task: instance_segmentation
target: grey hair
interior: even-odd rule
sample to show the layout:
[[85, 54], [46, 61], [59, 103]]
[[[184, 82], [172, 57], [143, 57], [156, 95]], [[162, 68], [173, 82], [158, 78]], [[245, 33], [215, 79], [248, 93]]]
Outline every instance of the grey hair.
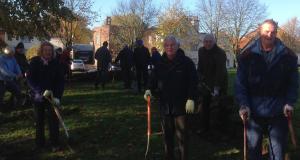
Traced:
[[207, 34], [205, 35], [203, 40], [205, 41], [206, 40], [210, 40], [215, 44], [216, 42], [215, 38], [213, 34]]
[[167, 41], [172, 41], [176, 43], [178, 48], [179, 48], [180, 44], [179, 40], [173, 35], [169, 35], [165, 37], [164, 42], [165, 43]]

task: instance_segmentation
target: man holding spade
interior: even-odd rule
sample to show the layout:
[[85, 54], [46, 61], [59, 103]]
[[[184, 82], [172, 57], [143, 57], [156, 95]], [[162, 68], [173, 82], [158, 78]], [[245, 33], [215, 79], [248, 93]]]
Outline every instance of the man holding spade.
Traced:
[[288, 130], [288, 121], [287, 117], [292, 113], [298, 96], [298, 77], [297, 56], [278, 39], [276, 37], [278, 25], [273, 19], [267, 19], [258, 27], [259, 38], [247, 47], [240, 55], [238, 59], [238, 64], [235, 93], [238, 102], [240, 106], [239, 114], [244, 121], [246, 120], [247, 137], [249, 160], [262, 160], [261, 150], [262, 146], [263, 133], [266, 133], [269, 139], [269, 159], [276, 160], [283, 160], [287, 146]]
[[165, 158], [167, 160], [174, 160], [175, 158], [174, 154], [175, 146], [174, 140], [175, 134], [178, 144], [179, 144], [180, 160], [187, 160], [188, 158], [187, 152], [188, 141], [187, 118], [186, 114], [193, 113], [194, 111], [194, 102], [197, 96], [197, 91], [196, 91], [198, 79], [196, 69], [194, 64], [191, 59], [186, 56], [185, 55], [182, 49], [179, 49], [179, 43], [177, 39], [173, 36], [167, 36], [164, 40], [164, 52], [161, 58], [157, 62], [150, 76], [150, 80], [148, 84], [148, 88], [145, 92], [144, 97], [146, 100], [149, 95], [151, 98], [151, 91], [158, 91], [157, 95], [159, 100], [160, 112], [162, 120], [162, 127], [164, 134]]

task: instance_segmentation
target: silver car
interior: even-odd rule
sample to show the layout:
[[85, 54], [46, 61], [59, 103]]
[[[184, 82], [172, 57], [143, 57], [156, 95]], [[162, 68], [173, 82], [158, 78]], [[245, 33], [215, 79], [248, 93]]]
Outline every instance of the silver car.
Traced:
[[85, 68], [84, 61], [80, 59], [74, 59], [73, 61], [72, 59], [71, 67], [71, 71], [85, 71], [86, 69]]

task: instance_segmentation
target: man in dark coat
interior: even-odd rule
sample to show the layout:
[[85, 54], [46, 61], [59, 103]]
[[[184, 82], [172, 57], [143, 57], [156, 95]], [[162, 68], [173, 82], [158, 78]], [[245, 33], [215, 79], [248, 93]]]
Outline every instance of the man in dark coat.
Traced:
[[186, 114], [193, 113], [194, 111], [194, 102], [198, 93], [196, 89], [198, 80], [196, 69], [194, 64], [191, 59], [186, 56], [183, 51], [178, 49], [179, 48], [177, 39], [173, 36], [167, 36], [164, 41], [164, 49], [165, 51], [160, 59], [158, 59], [157, 63], [150, 77], [148, 88], [145, 92], [144, 97], [146, 100], [148, 96], [151, 96], [151, 91], [156, 90], [156, 85], [158, 88], [158, 96], [160, 108], [160, 113], [162, 117], [162, 125], [164, 133], [165, 153], [165, 160], [172, 160], [176, 159], [174, 154], [175, 148], [174, 140], [175, 134], [179, 146], [180, 156], [180, 160], [188, 160], [187, 150], [188, 142], [187, 118]]
[[[226, 55], [223, 49], [217, 46], [215, 42], [214, 36], [210, 34], [206, 34], [204, 38], [204, 43], [203, 47], [199, 48], [198, 53], [198, 66], [197, 70], [199, 75], [201, 78], [199, 83], [202, 100], [202, 105], [204, 129], [199, 132], [207, 132], [210, 128], [210, 107], [213, 100], [217, 100], [217, 96], [218, 97], [224, 96], [227, 92], [227, 78], [226, 59]], [[221, 106], [222, 104], [217, 105], [219, 112], [222, 112], [225, 106]], [[222, 121], [225, 120], [220, 117], [218, 118]], [[219, 114], [224, 116], [224, 113]]]
[[24, 45], [21, 41], [20, 44], [19, 42], [15, 48], [15, 53], [14, 55], [16, 60], [20, 67], [21, 71], [23, 75], [24, 76], [25, 76], [25, 72], [28, 70], [29, 64], [27, 58], [26, 60], [25, 51]]
[[[53, 100], [56, 105], [59, 105], [63, 92], [64, 79], [62, 69], [61, 71], [59, 63], [54, 57], [54, 48], [52, 44], [48, 42], [42, 42], [37, 56], [31, 59], [27, 76], [28, 83], [32, 94], [36, 119], [36, 144], [38, 148], [45, 147], [45, 117], [47, 116], [49, 124], [49, 133], [51, 145], [53, 150], [57, 150], [59, 146], [59, 122], [54, 110], [50, 103], [42, 96], [46, 90], [51, 90], [54, 96]], [[48, 113], [45, 116], [45, 111]]]
[[97, 74], [96, 78], [95, 87], [97, 90], [99, 82], [101, 81], [102, 85], [103, 90], [104, 89], [106, 81], [108, 80], [108, 77], [109, 65], [112, 61], [112, 59], [110, 51], [108, 49], [108, 43], [109, 42], [105, 41], [103, 42], [103, 46], [98, 49], [97, 50], [95, 54], [95, 58], [97, 61]]
[[122, 72], [122, 78], [124, 82], [124, 88], [126, 89], [130, 89], [131, 85], [131, 69], [133, 65], [133, 53], [130, 48], [126, 45], [125, 45], [123, 49], [120, 52], [115, 60], [115, 62], [121, 61], [120, 62], [120, 64]]
[[148, 48], [147, 48], [143, 45], [143, 41], [141, 40], [137, 40], [136, 44], [137, 46], [134, 50], [133, 56], [134, 60], [134, 62], [136, 70], [136, 74], [138, 91], [139, 92], [143, 91], [141, 90], [142, 84], [142, 79], [143, 81], [143, 87], [145, 88], [147, 83], [148, 77], [148, 68], [147, 68], [150, 61], [150, 54]]
[[242, 119], [247, 121], [247, 144], [249, 156], [248, 155], [249, 160], [259, 160], [263, 159], [261, 152], [262, 141], [264, 133], [267, 133], [269, 142], [269, 159], [276, 160], [284, 160], [285, 153], [287, 148], [288, 132], [288, 115], [293, 112], [298, 96], [299, 81], [297, 61], [297, 57], [295, 53], [284, 45], [276, 36], [278, 27], [277, 23], [272, 19], [267, 19], [259, 27], [259, 38], [256, 40], [242, 52], [238, 58], [238, 65], [235, 92], [237, 101], [240, 106], [239, 113]]

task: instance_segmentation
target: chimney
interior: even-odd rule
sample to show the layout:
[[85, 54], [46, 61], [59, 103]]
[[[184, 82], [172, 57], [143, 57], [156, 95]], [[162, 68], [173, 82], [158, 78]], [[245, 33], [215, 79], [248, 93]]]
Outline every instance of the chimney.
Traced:
[[111, 17], [109, 15], [106, 20], [106, 25], [111, 25]]

